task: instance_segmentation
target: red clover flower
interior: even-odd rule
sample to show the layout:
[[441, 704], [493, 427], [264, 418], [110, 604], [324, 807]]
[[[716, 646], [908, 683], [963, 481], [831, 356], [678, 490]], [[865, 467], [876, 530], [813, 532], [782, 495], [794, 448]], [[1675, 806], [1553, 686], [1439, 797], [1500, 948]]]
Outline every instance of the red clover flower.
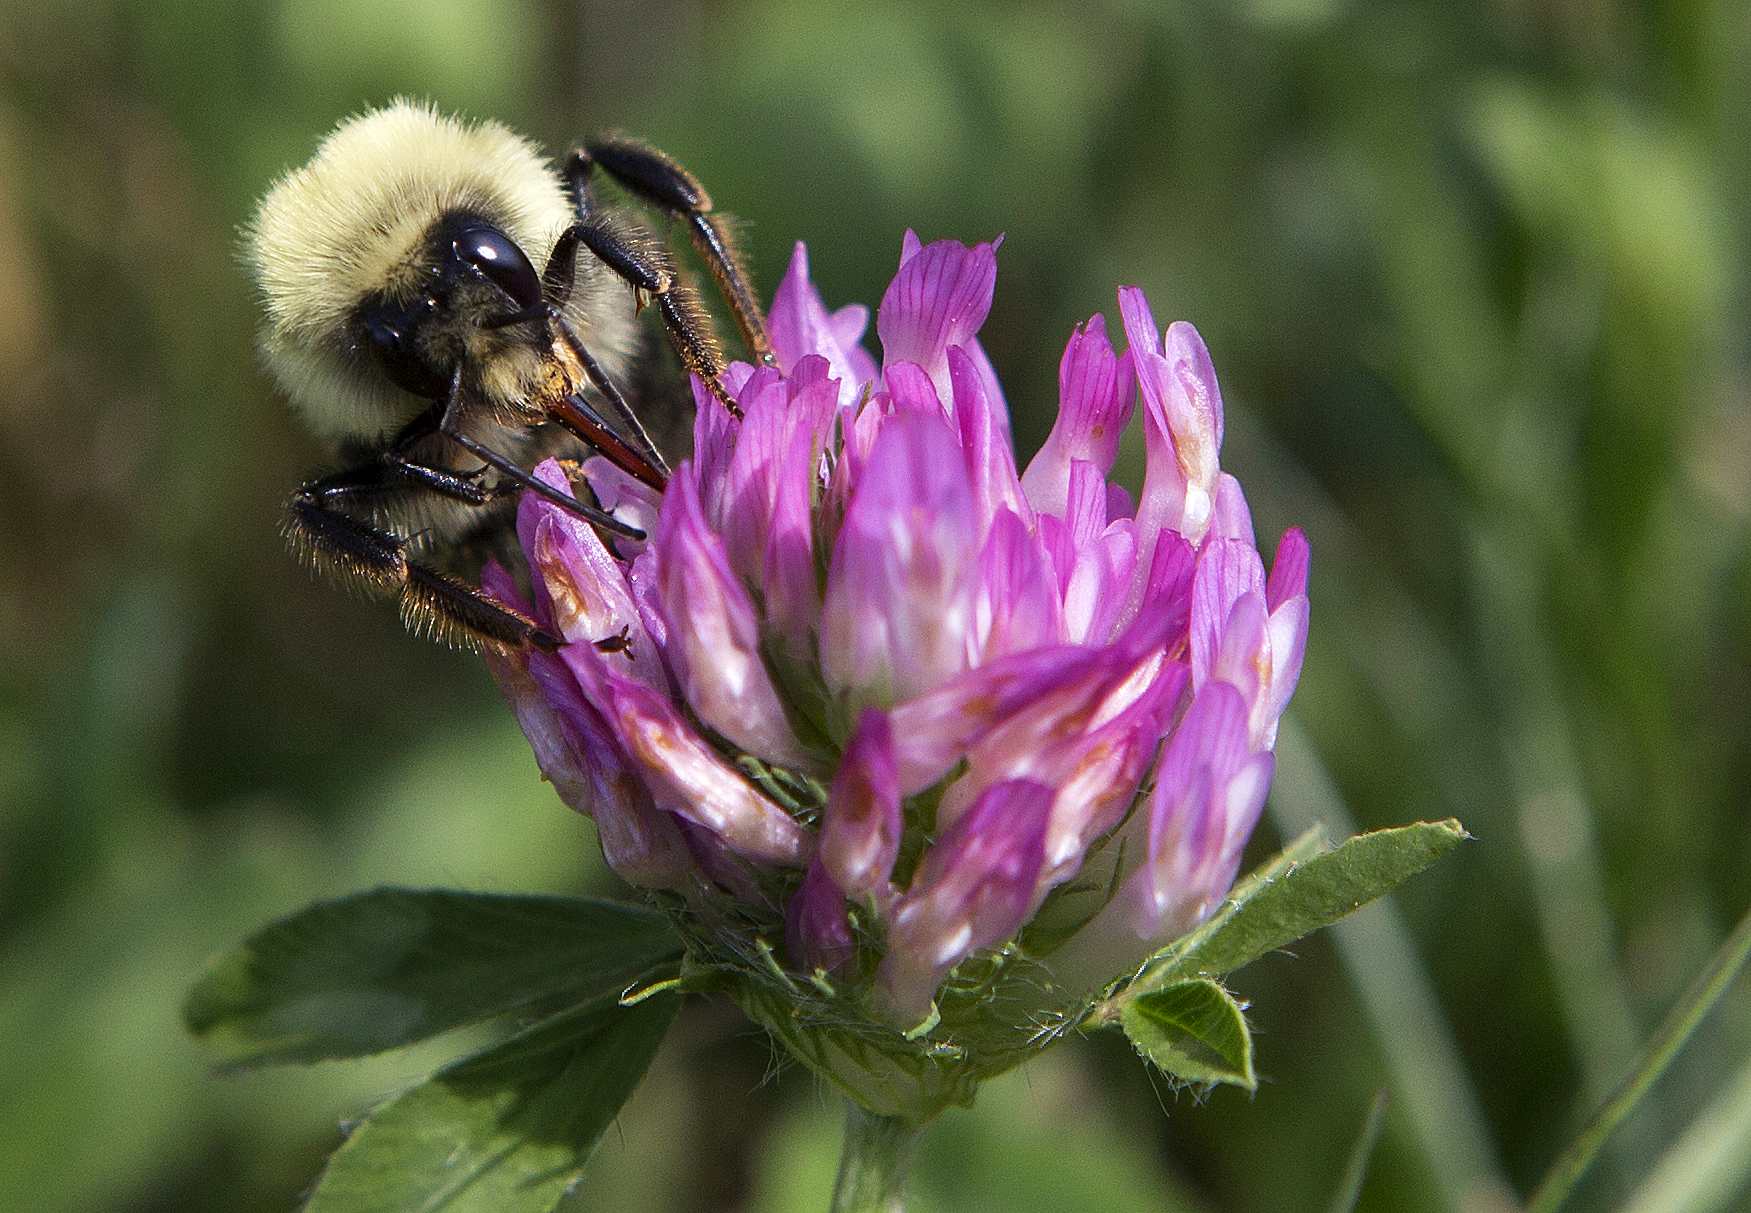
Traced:
[[[608, 546], [589, 525], [529, 493], [518, 516], [534, 602], [495, 564], [483, 585], [566, 640], [557, 653], [498, 653], [489, 660], [547, 775], [568, 804], [594, 818], [608, 865], [667, 909], [688, 940], [689, 974], [727, 992], [809, 1064], [875, 1112], [923, 1119], [1064, 1026], [1100, 987], [1209, 916], [1227, 893], [1271, 782], [1276, 727], [1299, 675], [1308, 620], [1308, 545], [1298, 529], [1284, 535], [1267, 579], [1240, 484], [1218, 466], [1224, 416], [1211, 357], [1189, 323], [1158, 330], [1141, 289], [1118, 292], [1128, 352], [1115, 354], [1099, 314], [1072, 334], [1061, 361], [1058, 421], [1041, 451], [1018, 476], [1004, 396], [976, 336], [993, 299], [996, 245], [922, 244], [908, 231], [898, 271], [877, 312], [881, 367], [860, 347], [868, 309], [825, 310], [799, 244], [769, 318], [781, 370], [736, 364], [724, 378], [743, 415], [736, 418], [698, 385], [694, 451], [660, 496], [596, 458], [583, 468], [602, 505], [649, 536]], [[1107, 479], [1141, 389], [1147, 470], [1140, 500]], [[550, 460], [538, 474], [570, 492], [568, 471]]]

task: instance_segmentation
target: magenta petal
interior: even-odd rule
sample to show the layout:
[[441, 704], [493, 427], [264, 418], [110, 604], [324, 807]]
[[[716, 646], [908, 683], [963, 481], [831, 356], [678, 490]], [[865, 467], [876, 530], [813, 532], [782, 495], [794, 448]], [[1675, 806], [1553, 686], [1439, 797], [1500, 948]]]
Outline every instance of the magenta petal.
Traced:
[[968, 666], [973, 624], [972, 582], [978, 549], [972, 493], [955, 437], [943, 422], [926, 414], [899, 413], [884, 424], [849, 505], [832, 553], [823, 613], [821, 664], [830, 689], [849, 692], [851, 707], [887, 706], [935, 688]]
[[805, 972], [822, 971], [831, 974], [844, 969], [855, 956], [856, 946], [848, 918], [845, 893], [837, 886], [818, 858], [809, 868], [801, 885], [786, 905], [785, 941], [787, 954], [794, 966]]
[[814, 531], [811, 504], [820, 452], [814, 435], [799, 427], [792, 435], [789, 448], [778, 471], [776, 491], [763, 565], [766, 624], [777, 637], [784, 654], [796, 662], [808, 662], [817, 651], [822, 607], [818, 589], [814, 551]]
[[890, 362], [884, 376], [893, 413], [909, 412], [933, 416], [945, 421], [950, 421], [950, 412], [943, 402], [949, 398], [939, 393], [936, 385], [922, 367], [910, 361], [902, 360]]
[[[620, 521], [649, 535], [654, 533], [662, 496], [600, 455], [584, 461], [583, 468], [584, 474], [601, 507]], [[643, 550], [644, 541], [615, 535], [614, 542], [617, 553], [628, 560]]]
[[727, 473], [741, 423], [704, 385], [696, 375], [690, 378], [695, 407], [693, 449], [691, 463], [707, 518], [714, 527], [721, 525], [724, 493], [728, 481]]
[[699, 719], [748, 753], [782, 765], [805, 768], [812, 764], [795, 737], [760, 654], [760, 623], [746, 588], [731, 570], [722, 538], [706, 526], [690, 479], [678, 476], [667, 491], [655, 540], [661, 599], [670, 637], [665, 651], [683, 696]]
[[1097, 314], [1083, 327], [1073, 332], [1060, 364], [1060, 411], [1050, 435], [1021, 478], [1023, 486], [1036, 509], [1063, 517], [1071, 465], [1078, 460], [1091, 462], [1104, 480], [1117, 456], [1119, 443], [1135, 404], [1136, 393], [1132, 354], [1116, 357], [1106, 335], [1104, 317]]
[[1278, 723], [1294, 691], [1303, 663], [1309, 618], [1309, 605], [1305, 594], [1288, 600], [1270, 614], [1268, 627], [1270, 655], [1270, 668], [1267, 691], [1255, 712], [1254, 731], [1255, 747], [1274, 749]]
[[[634, 678], [665, 692], [669, 684], [659, 654], [634, 601], [622, 563], [605, 548], [594, 529], [574, 515], [528, 492], [519, 504], [519, 531], [530, 566], [546, 595], [545, 607], [554, 627], [570, 646], [612, 643]], [[560, 488], [564, 475], [550, 459], [536, 470], [548, 483]]]
[[773, 347], [782, 365], [793, 370], [802, 359], [815, 354], [826, 359], [830, 365], [829, 377], [839, 381], [838, 399], [842, 404], [856, 398], [861, 385], [875, 379], [874, 362], [857, 345], [867, 324], [868, 309], [854, 304], [829, 315], [809, 275], [806, 247], [798, 241], [785, 276], [774, 296], [766, 323]]
[[891, 1021], [910, 1026], [925, 1019], [940, 980], [972, 952], [1008, 939], [1026, 918], [1043, 859], [1044, 841], [1053, 792], [1048, 786], [1025, 779], [994, 785], [929, 849], [909, 890], [895, 904], [889, 916], [888, 950], [877, 973], [878, 988], [885, 994]]
[[[1164, 371], [1151, 315], [1141, 290], [1123, 287], [1118, 294], [1144, 404], [1144, 433], [1146, 464], [1144, 487], [1136, 508], [1138, 570], [1149, 569], [1156, 539], [1164, 529], [1186, 534], [1195, 541], [1201, 537], [1201, 527], [1195, 535], [1187, 525], [1188, 481], [1177, 454], [1163, 399]], [[1134, 612], [1141, 599], [1142, 585], [1135, 584], [1126, 610]]]
[[1241, 540], [1256, 547], [1256, 541], [1250, 511], [1241, 486], [1236, 478], [1225, 472], [1219, 474], [1210, 531], [1211, 535], [1221, 538]]
[[1307, 593], [1310, 562], [1310, 551], [1308, 541], [1300, 528], [1291, 528], [1281, 539], [1274, 559], [1267, 589], [1267, 604], [1273, 612], [1285, 601], [1296, 596], [1303, 596]]
[[1207, 678], [1222, 680], [1238, 689], [1250, 710], [1257, 708], [1267, 688], [1265, 682], [1269, 670], [1268, 618], [1262, 593], [1246, 593], [1235, 601], [1220, 634], [1220, 646], [1205, 674]]
[[954, 241], [937, 241], [904, 260], [878, 308], [877, 331], [883, 347], [884, 369], [901, 360], [919, 364], [936, 384], [938, 397], [947, 401], [950, 396], [946, 351], [950, 346], [968, 344], [989, 313], [996, 277], [995, 245], [985, 243], [969, 248]]
[[[1055, 775], [1056, 792], [1046, 844], [1045, 862], [1036, 896], [1075, 876], [1090, 845], [1120, 824], [1136, 795], [1141, 777], [1155, 756], [1166, 718], [1170, 717], [1190, 680], [1188, 667], [1176, 662], [1165, 664], [1141, 694], [1110, 715], [1097, 710], [1097, 723], [1070, 748], [1075, 760]], [[1114, 699], [1124, 698], [1122, 687]]]
[[[794, 435], [803, 431], [816, 451], [829, 444], [836, 411], [837, 385], [828, 378], [826, 360], [810, 354], [796, 364], [791, 379], [782, 381], [756, 375], [743, 395], [744, 416], [726, 474], [723, 514], [720, 525], [733, 568], [743, 577], [757, 584], [762, 573], [779, 483]], [[806, 463], [801, 470], [806, 490], [813, 471]]]
[[1135, 526], [1130, 519], [1120, 519], [1109, 525], [1098, 538], [1078, 550], [1074, 569], [1064, 596], [1065, 639], [1081, 643], [1104, 644], [1113, 636], [1124, 607], [1136, 564]]
[[1207, 438], [1210, 444], [1209, 451], [1199, 451], [1194, 459], [1215, 468], [1223, 437], [1224, 419], [1222, 402], [1212, 359], [1204, 342], [1194, 326], [1186, 321], [1175, 321], [1164, 334], [1164, 358], [1172, 373], [1172, 383], [1183, 399], [1182, 408], [1193, 423], [1187, 428], [1195, 430], [1201, 440]]
[[1265, 586], [1262, 564], [1255, 549], [1243, 542], [1232, 540], [1216, 540], [1207, 545], [1200, 557], [1193, 581], [1189, 639], [1195, 686], [1202, 687], [1212, 668], [1234, 605], [1244, 594], [1257, 594], [1263, 606]]
[[580, 646], [569, 646], [562, 654], [593, 702], [599, 705], [609, 726], [658, 806], [711, 831], [736, 853], [753, 861], [800, 867], [809, 857], [812, 841], [787, 813], [758, 792], [703, 739], [670, 700], [607, 666], [614, 658]]
[[886, 715], [874, 709], [866, 709], [846, 749], [822, 813], [817, 860], [845, 896], [860, 899], [885, 892], [899, 850], [902, 822], [898, 771], [891, 730]]
[[936, 690], [899, 703], [890, 714], [902, 794], [914, 795], [941, 779], [978, 739], [1015, 713], [1051, 695], [1073, 694], [1100, 661], [1100, 652], [1072, 644], [1017, 653], [971, 669]]
[[1012, 443], [1006, 425], [1000, 425], [990, 394], [973, 360], [962, 347], [950, 347], [947, 357], [954, 399], [954, 417], [979, 509], [979, 530], [982, 535], [998, 512], [1007, 510], [1031, 528], [1034, 510], [1023, 493], [1015, 468]]
[[975, 602], [975, 631], [980, 640], [980, 661], [989, 661], [1005, 654], [1030, 650], [1064, 640], [1064, 622], [1056, 575], [1039, 543], [1015, 514], [1006, 509], [997, 514], [979, 559], [979, 574]]
[[1172, 939], [1208, 917], [1233, 882], [1242, 850], [1264, 804], [1274, 764], [1271, 754], [1250, 751], [1245, 707], [1239, 693], [1226, 683], [1214, 682], [1198, 695], [1163, 757], [1151, 801], [1148, 851], [1144, 864], [1132, 878], [1137, 931], [1145, 939]]
[[579, 758], [586, 777], [581, 785], [572, 783], [541, 760], [542, 748], [535, 747], [542, 771], [569, 806], [593, 818], [606, 862], [618, 875], [637, 886], [685, 891], [692, 885], [693, 869], [690, 853], [671, 815], [658, 810], [598, 712], [586, 702], [571, 671], [555, 656], [536, 653], [531, 656], [528, 668], [554, 713], [567, 749]]

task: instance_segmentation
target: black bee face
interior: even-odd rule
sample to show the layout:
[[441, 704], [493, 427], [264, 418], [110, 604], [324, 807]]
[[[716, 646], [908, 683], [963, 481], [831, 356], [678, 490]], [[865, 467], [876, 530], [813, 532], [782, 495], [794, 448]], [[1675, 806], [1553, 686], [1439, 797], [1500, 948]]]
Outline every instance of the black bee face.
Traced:
[[[522, 248], [492, 222], [466, 214], [440, 220], [427, 242], [426, 267], [411, 292], [380, 292], [367, 297], [359, 306], [356, 321], [363, 342], [392, 383], [424, 399], [441, 399], [448, 391], [458, 364], [545, 335], [543, 281]], [[542, 331], [532, 334], [530, 324]]]

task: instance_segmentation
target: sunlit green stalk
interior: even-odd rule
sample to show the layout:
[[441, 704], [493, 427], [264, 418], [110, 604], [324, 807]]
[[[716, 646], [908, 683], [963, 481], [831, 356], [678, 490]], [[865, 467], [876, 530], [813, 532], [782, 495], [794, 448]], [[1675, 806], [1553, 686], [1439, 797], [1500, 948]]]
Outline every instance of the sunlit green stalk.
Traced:
[[1354, 1144], [1343, 1175], [1329, 1206], [1329, 1213], [1353, 1213], [1359, 1199], [1367, 1174], [1370, 1159], [1379, 1136], [1390, 1097], [1388, 1088], [1382, 1087], [1376, 1091], [1368, 1114]]
[[900, 1119], [875, 1114], [848, 1100], [843, 1147], [830, 1213], [903, 1213], [902, 1192], [914, 1146], [920, 1131]]
[[1751, 955], [1751, 911], [1746, 912], [1726, 942], [1649, 1041], [1638, 1068], [1617, 1092], [1601, 1107], [1581, 1133], [1552, 1166], [1528, 1206], [1527, 1213], [1552, 1213], [1561, 1207], [1615, 1128], [1624, 1120], [1664, 1070]]

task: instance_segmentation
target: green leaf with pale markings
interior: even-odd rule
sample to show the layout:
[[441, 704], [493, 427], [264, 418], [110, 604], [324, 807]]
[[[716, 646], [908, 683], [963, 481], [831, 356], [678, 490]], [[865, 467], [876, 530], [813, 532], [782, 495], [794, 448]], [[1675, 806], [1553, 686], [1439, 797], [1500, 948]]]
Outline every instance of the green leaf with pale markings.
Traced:
[[609, 997], [562, 1013], [521, 1034], [452, 1065], [371, 1113], [330, 1161], [304, 1210], [310, 1213], [548, 1213], [578, 1181], [588, 1156], [646, 1071], [681, 1001], [677, 996], [660, 993], [625, 1008]]
[[654, 967], [679, 957], [681, 945], [666, 920], [645, 907], [600, 900], [381, 888], [309, 907], [267, 927], [216, 961], [191, 989], [182, 1008], [185, 1024], [226, 1066], [363, 1056], [398, 1047], [456, 1027], [502, 1015], [618, 994]]
[[1269, 867], [1240, 884], [1207, 923], [1163, 950], [1128, 989], [1140, 994], [1195, 975], [1222, 976], [1338, 920], [1403, 883], [1468, 837], [1456, 819], [1435, 823], [1419, 823], [1360, 834], [1323, 853], [1312, 853], [1311, 838], [1305, 836]]
[[1236, 1085], [1252, 1093], [1256, 1088], [1251, 1037], [1241, 1006], [1218, 981], [1197, 977], [1143, 993], [1125, 1003], [1120, 1024], [1136, 1049], [1171, 1077], [1185, 1083]]

